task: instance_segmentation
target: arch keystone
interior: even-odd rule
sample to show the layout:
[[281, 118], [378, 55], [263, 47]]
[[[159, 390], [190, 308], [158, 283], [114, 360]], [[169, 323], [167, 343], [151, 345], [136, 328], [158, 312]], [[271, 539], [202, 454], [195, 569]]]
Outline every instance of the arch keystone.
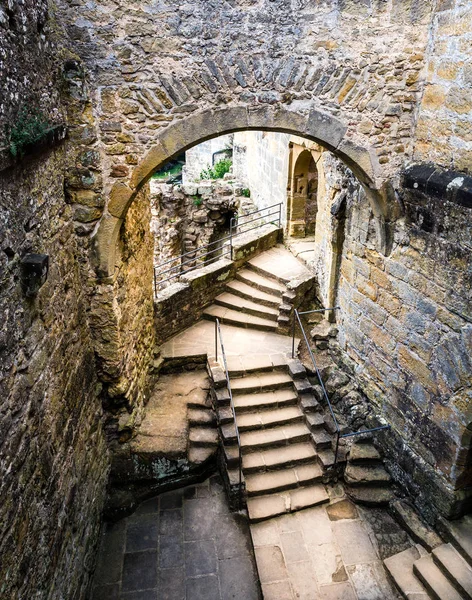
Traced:
[[312, 109], [309, 114], [306, 123], [304, 135], [312, 138], [326, 148], [334, 152], [344, 138], [347, 128], [341, 121], [329, 114], [320, 111], [316, 109]]

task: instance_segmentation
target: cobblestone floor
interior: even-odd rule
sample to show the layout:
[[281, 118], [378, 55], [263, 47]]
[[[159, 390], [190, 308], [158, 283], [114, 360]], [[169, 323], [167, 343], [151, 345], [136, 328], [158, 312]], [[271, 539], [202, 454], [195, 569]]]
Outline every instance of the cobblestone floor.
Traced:
[[245, 517], [230, 511], [218, 476], [214, 476], [202, 484], [167, 493], [144, 502], [132, 515], [114, 524], [106, 524], [102, 536], [97, 567], [90, 600], [261, 600], [260, 591], [248, 523]]

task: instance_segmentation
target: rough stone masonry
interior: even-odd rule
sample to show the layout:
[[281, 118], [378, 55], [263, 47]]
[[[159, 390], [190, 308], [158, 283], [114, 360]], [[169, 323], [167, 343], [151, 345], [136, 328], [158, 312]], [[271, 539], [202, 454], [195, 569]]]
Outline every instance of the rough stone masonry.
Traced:
[[[357, 375], [368, 397], [392, 426], [392, 435], [384, 440], [391, 471], [428, 515], [456, 515], [470, 508], [471, 380], [471, 338], [470, 209], [472, 4], [467, 0], [291, 0], [103, 1], [2, 0], [0, 7], [0, 308], [0, 403], [0, 594], [8, 598], [84, 598], [91, 571], [110, 461], [109, 452], [131, 436], [143, 410], [155, 347], [152, 287], [152, 249], [148, 179], [156, 168], [188, 147], [214, 135], [247, 129], [275, 130], [307, 137], [330, 151], [352, 170], [359, 191], [351, 197], [337, 293], [339, 300], [340, 359]], [[33, 299], [23, 297], [20, 278], [22, 259], [33, 252], [50, 256], [48, 280]], [[26, 144], [24, 157], [13, 158], [9, 149], [12, 130], [25, 133], [23, 114], [36, 115], [48, 126], [42, 144]], [[67, 126], [67, 139], [61, 142], [52, 133], [60, 125]]]

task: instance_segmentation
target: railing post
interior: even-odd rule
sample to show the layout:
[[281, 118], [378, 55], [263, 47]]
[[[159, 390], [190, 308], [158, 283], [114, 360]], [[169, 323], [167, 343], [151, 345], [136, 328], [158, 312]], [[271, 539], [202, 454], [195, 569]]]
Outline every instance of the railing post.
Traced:
[[334, 466], [336, 466], [338, 457], [339, 443], [340, 436], [340, 432], [339, 430], [337, 431], [336, 442], [335, 455], [334, 462]]
[[292, 358], [295, 358], [295, 343], [296, 323], [296, 310], [294, 307], [293, 311], [292, 320]]
[[280, 203], [279, 206], [279, 221], [278, 226], [280, 230], [281, 224], [281, 213], [282, 203]]
[[153, 271], [154, 289], [154, 293], [155, 299], [157, 296], [157, 283], [156, 270], [154, 267]]
[[234, 218], [233, 216], [230, 220], [230, 259], [233, 260], [233, 224]]
[[215, 319], [215, 362], [219, 361], [218, 360], [218, 319]]

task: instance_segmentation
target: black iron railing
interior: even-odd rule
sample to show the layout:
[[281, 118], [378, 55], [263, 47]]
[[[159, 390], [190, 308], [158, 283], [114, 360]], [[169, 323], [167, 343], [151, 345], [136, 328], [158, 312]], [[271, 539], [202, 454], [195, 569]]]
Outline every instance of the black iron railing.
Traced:
[[336, 442], [334, 466], [336, 466], [338, 459], [340, 439], [350, 437], [366, 434], [382, 430], [390, 429], [390, 425], [381, 426], [369, 429], [361, 430], [357, 432], [351, 432], [342, 434], [331, 403], [325, 387], [318, 367], [315, 358], [313, 351], [307, 337], [300, 315], [316, 313], [328, 311], [333, 311], [339, 309], [339, 307], [330, 308], [307, 311], [300, 312], [294, 308], [294, 314], [292, 336], [292, 358], [295, 358], [295, 337], [297, 323], [300, 329], [312, 363], [322, 390], [323, 396], [328, 407], [334, 424], [336, 435]]
[[218, 345], [220, 346], [222, 359], [230, 402], [230, 406], [232, 412], [238, 448], [239, 470], [239, 482], [238, 497], [239, 509], [242, 509], [242, 450], [239, 431], [237, 424], [236, 415], [231, 386], [225, 351], [221, 330], [220, 322], [217, 317], [215, 320], [215, 361], [218, 361]]
[[223, 237], [210, 243], [181, 254], [164, 262], [154, 268], [154, 292], [156, 296], [160, 287], [184, 274], [208, 265], [227, 256], [233, 260], [234, 238], [242, 234], [269, 224], [273, 224], [280, 228], [281, 224], [281, 218], [282, 204], [276, 204], [271, 206], [259, 209], [245, 215], [238, 216], [231, 218], [229, 235]]

